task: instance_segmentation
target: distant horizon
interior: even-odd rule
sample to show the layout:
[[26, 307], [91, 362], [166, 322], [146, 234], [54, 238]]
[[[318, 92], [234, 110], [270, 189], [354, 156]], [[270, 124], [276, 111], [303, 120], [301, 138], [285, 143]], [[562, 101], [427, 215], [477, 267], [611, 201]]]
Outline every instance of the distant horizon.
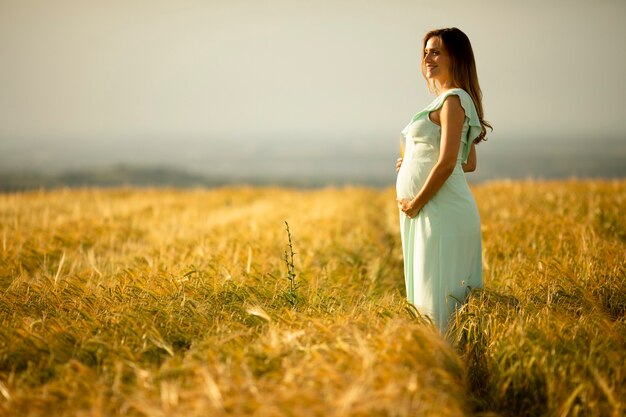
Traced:
[[[127, 149], [110, 144], [113, 149], [106, 149], [100, 141], [95, 149], [88, 143], [81, 149], [42, 147], [39, 154], [2, 152], [0, 159], [0, 189], [11, 189], [16, 184], [31, 184], [26, 188], [33, 188], [40, 184], [62, 184], [70, 177], [72, 184], [81, 182], [81, 175], [87, 183], [97, 185], [102, 178], [109, 180], [117, 175], [119, 181], [161, 184], [169, 182], [183, 186], [196, 183], [214, 185], [241, 183], [268, 185], [318, 186], [344, 184], [391, 186], [395, 183], [395, 161], [398, 156], [397, 145], [387, 147], [381, 153], [377, 143], [354, 140], [322, 145], [313, 143], [291, 149], [279, 141], [270, 144], [260, 143], [242, 150], [237, 142], [225, 142], [218, 147], [208, 144], [191, 148], [172, 149], [168, 147], [145, 149], [140, 159], [137, 154], [124, 158]], [[490, 140], [478, 146], [478, 169], [466, 175], [468, 182], [473, 183], [504, 179], [626, 178], [626, 141], [613, 138], [578, 140], [545, 141], [534, 137], [524, 142], [506, 143]], [[89, 163], [81, 161], [94, 151], [100, 159], [97, 163], [91, 155]], [[30, 177], [30, 183], [19, 176]]]

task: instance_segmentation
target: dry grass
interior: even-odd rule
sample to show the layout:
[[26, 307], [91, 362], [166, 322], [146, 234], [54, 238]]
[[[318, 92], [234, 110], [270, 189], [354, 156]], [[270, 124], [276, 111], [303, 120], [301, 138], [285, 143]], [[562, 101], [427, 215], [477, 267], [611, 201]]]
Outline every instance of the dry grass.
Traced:
[[[626, 410], [626, 182], [491, 183], [475, 188], [484, 227], [485, 290], [473, 296], [446, 340], [405, 303], [401, 255], [394, 192], [351, 188], [304, 191], [281, 189], [230, 188], [213, 190], [79, 190], [0, 195], [0, 415], [187, 416], [349, 416], [576, 415], [619, 416]], [[287, 220], [294, 240], [297, 299], [290, 294], [287, 267], [283, 258], [288, 241], [283, 221]]]

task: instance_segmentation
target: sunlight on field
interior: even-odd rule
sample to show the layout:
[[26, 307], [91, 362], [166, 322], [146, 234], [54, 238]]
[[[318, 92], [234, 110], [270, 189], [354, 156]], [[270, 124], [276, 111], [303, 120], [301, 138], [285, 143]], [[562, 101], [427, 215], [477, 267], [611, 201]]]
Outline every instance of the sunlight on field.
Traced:
[[[0, 415], [241, 416], [350, 416], [567, 415], [618, 416], [626, 411], [626, 182], [497, 182], [474, 187], [483, 223], [485, 290], [474, 294], [445, 338], [405, 302], [395, 191], [357, 188], [333, 188], [305, 191], [274, 188], [228, 188], [212, 190], [67, 190], [0, 195]], [[289, 247], [284, 221], [288, 221], [293, 240], [297, 289], [291, 294], [284, 254]]]

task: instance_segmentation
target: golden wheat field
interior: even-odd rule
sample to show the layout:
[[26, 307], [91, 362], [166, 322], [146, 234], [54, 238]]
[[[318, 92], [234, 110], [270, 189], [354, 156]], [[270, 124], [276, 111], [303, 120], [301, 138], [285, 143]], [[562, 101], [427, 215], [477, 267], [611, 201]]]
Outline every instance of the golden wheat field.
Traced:
[[[485, 290], [474, 292], [447, 335], [441, 335], [405, 301], [401, 251], [394, 191], [347, 187], [306, 190], [271, 188], [228, 188], [209, 190], [96, 189], [43, 191], [0, 195], [0, 416], [588, 416], [619, 416], [626, 413], [626, 181], [570, 181], [493, 182], [472, 187], [482, 216]], [[293, 241], [290, 248], [285, 220]]]

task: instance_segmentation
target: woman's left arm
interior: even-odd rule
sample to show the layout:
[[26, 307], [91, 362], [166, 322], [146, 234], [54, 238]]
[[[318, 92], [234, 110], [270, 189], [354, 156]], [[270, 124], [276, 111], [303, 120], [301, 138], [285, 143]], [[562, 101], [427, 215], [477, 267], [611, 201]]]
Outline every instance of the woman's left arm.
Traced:
[[461, 142], [461, 137], [465, 115], [464, 109], [461, 105], [459, 97], [455, 95], [451, 95], [445, 100], [440, 113], [441, 134], [440, 151], [439, 157], [437, 163], [435, 164], [421, 189], [412, 200], [404, 199], [398, 201], [399, 206], [406, 215], [410, 217], [415, 217], [421, 209], [439, 190], [455, 169]]

